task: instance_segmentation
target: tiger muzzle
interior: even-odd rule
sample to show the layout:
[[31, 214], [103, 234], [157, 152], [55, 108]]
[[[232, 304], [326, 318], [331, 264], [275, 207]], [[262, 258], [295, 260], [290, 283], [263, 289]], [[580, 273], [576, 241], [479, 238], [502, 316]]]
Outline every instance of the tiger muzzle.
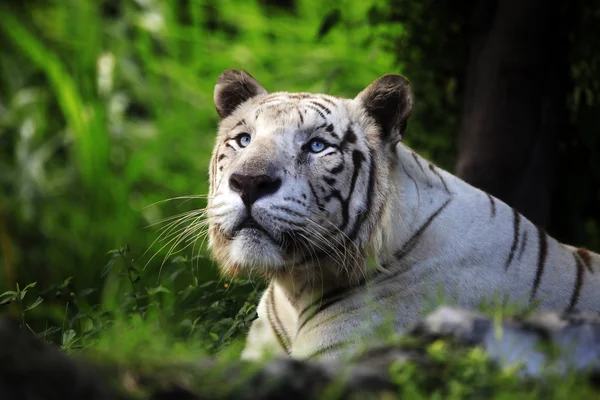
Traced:
[[275, 193], [278, 191], [282, 183], [281, 179], [264, 174], [260, 175], [247, 175], [234, 173], [230, 176], [229, 183], [230, 188], [235, 192], [239, 194], [245, 206], [249, 208], [259, 199]]

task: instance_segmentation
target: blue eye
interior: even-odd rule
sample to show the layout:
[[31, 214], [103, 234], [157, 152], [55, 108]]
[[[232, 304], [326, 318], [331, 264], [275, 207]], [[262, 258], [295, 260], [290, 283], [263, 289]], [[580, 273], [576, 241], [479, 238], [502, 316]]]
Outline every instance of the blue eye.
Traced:
[[251, 136], [247, 133], [243, 133], [239, 135], [238, 135], [235, 139], [238, 145], [243, 148], [247, 147], [250, 144], [251, 140]]
[[323, 141], [316, 139], [314, 139], [309, 143], [310, 151], [314, 153], [319, 153], [323, 151], [327, 146]]

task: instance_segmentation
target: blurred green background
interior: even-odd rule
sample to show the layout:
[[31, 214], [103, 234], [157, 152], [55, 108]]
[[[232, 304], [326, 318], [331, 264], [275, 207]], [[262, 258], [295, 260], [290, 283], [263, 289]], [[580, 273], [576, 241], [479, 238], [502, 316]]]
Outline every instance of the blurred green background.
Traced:
[[[175, 244], [173, 235], [161, 235], [170, 218], [206, 205], [201, 197], [177, 198], [207, 194], [207, 168], [218, 120], [212, 101], [214, 81], [225, 68], [242, 68], [252, 73], [268, 90], [309, 91], [352, 97], [380, 75], [400, 72], [412, 79], [418, 102], [405, 141], [442, 167], [453, 171], [460, 110], [461, 71], [452, 67], [465, 62], [467, 44], [452, 43], [461, 30], [461, 15], [430, 9], [432, 3], [403, 0], [279, 1], [257, 0], [13, 0], [0, 5], [0, 277], [3, 291], [2, 306], [21, 317], [23, 323], [40, 335], [70, 349], [101, 342], [100, 332], [114, 326], [124, 314], [145, 321], [153, 314], [157, 323], [169, 322], [174, 334], [186, 339], [198, 335], [214, 350], [247, 328], [262, 283], [243, 280], [231, 282], [220, 279], [201, 240]], [[579, 228], [554, 230], [560, 238], [575, 238], [597, 250], [600, 242], [596, 217], [581, 213], [567, 219]], [[596, 87], [590, 84], [582, 66], [578, 78], [582, 113], [590, 127], [596, 126]], [[582, 135], [584, 147], [599, 143], [589, 129]], [[573, 61], [575, 67], [591, 51], [585, 47]], [[598, 198], [577, 185], [587, 198]]]
[[[35, 332], [64, 343], [67, 335], [95, 333], [103, 328], [107, 311], [148, 312], [150, 307], [170, 307], [172, 317], [187, 335], [201, 325], [202, 334], [213, 333], [211, 340], [221, 343], [239, 309], [246, 303], [247, 320], [253, 318], [252, 301], [261, 283], [244, 281], [229, 283], [219, 279], [216, 267], [208, 260], [203, 240], [179, 244], [177, 253], [167, 256], [176, 236], [158, 238], [170, 217], [205, 206], [203, 198], [162, 201], [183, 196], [207, 194], [208, 186], [207, 168], [218, 122], [212, 99], [215, 80], [225, 68], [242, 68], [252, 73], [267, 89], [324, 92], [353, 97], [380, 74], [401, 71], [391, 46], [403, 29], [397, 24], [373, 26], [365, 18], [374, 2], [350, 1], [328, 5], [304, 0], [281, 6], [262, 1], [226, 0], [186, 1], [102, 1], [64, 0], [10, 2], [1, 9], [0, 98], [0, 232], [2, 240], [1, 280], [7, 307], [12, 303]], [[24, 285], [37, 282], [21, 295]]]

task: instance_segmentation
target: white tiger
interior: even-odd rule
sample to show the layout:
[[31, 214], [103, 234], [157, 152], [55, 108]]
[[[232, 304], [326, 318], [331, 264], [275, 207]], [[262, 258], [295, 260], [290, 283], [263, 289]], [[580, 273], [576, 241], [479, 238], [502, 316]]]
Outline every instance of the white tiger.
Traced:
[[[211, 250], [226, 277], [254, 273], [270, 280], [258, 307], [258, 318], [251, 327], [243, 357], [254, 360], [266, 352], [301, 358], [336, 358], [355, 348], [361, 340], [370, 341], [391, 315], [393, 330], [400, 331], [418, 319], [427, 304], [427, 299], [439, 292], [466, 307], [475, 307], [494, 294], [505, 300], [539, 303], [540, 308], [600, 310], [600, 255], [559, 243], [506, 204], [431, 164], [400, 142], [413, 104], [412, 94], [408, 81], [399, 75], [383, 75], [352, 100], [318, 94], [277, 92], [269, 95], [252, 76], [242, 71], [227, 70], [218, 78], [214, 94], [215, 106], [222, 119], [211, 163], [208, 215]], [[377, 265], [371, 269], [366, 262], [369, 254], [375, 255]]]

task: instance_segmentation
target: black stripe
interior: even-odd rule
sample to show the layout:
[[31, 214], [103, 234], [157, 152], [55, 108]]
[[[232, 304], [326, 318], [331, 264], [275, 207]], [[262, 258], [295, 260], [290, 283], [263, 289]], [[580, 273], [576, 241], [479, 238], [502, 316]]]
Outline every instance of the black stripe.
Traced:
[[368, 186], [366, 194], [366, 205], [365, 209], [356, 219], [354, 226], [348, 235], [349, 239], [352, 240], [356, 239], [359, 231], [367, 217], [369, 215], [372, 213], [371, 206], [372, 208], [372, 203], [375, 180], [375, 166], [373, 162], [372, 152], [369, 148], [370, 162], [369, 179]]
[[242, 125], [246, 123], [245, 120], [246, 119], [243, 119], [239, 121], [232, 129], [238, 128], [237, 127]]
[[[309, 283], [308, 282], [310, 281], [306, 280], [305, 281], [297, 293], [294, 294], [295, 300], [293, 306], [296, 303], [307, 288]], [[296, 263], [295, 265], [297, 265]]]
[[234, 150], [234, 151], [238, 151], [228, 142], [226, 142], [225, 146], [230, 148]]
[[572, 296], [569, 305], [565, 311], [572, 311], [576, 306], [580, 296], [583, 282], [584, 266], [580, 258], [574, 253], [573, 254], [576, 265], [577, 270], [576, 271], [576, 277], [573, 290]]
[[339, 349], [347, 346], [349, 342], [345, 341], [343, 341], [325, 347], [311, 354], [306, 357], [308, 359], [316, 357], [322, 355], [327, 352], [330, 351]]
[[327, 98], [328, 97], [320, 96], [319, 99], [328, 103], [332, 105], [333, 106], [337, 107], [337, 104], [333, 101]]
[[316, 107], [311, 104], [306, 104], [305, 107], [309, 108], [317, 112], [323, 119], [327, 120], [326, 116], [325, 115], [320, 109]]
[[442, 176], [436, 169], [434, 165], [430, 163], [429, 165], [429, 169], [439, 178], [444, 188], [447, 193], [451, 193], [450, 192]]
[[416, 163], [422, 172], [425, 173], [425, 172], [420, 162], [416, 153], [415, 152], [411, 152], [412, 155]]
[[307, 224], [305, 223], [301, 223], [283, 218], [274, 216], [270, 216], [274, 219], [292, 226], [301, 228], [306, 227]]
[[330, 114], [331, 114], [331, 110], [327, 107], [317, 102], [318, 101], [311, 100], [310, 103], [316, 106], [325, 112], [325, 113]]
[[289, 214], [291, 214], [300, 218], [306, 218], [306, 215], [300, 213], [296, 211], [285, 206], [274, 205], [273, 208], [279, 210], [286, 212]]
[[576, 250], [577, 256], [579, 256], [587, 269], [590, 273], [594, 273], [594, 271], [591, 264], [591, 256], [589, 251], [583, 248], [580, 248]]
[[403, 167], [404, 173], [413, 183], [415, 185], [415, 189], [417, 193], [417, 197], [419, 204], [420, 202], [420, 193], [419, 186], [414, 178], [409, 174], [407, 169]]
[[304, 124], [304, 118], [302, 114], [299, 109], [297, 109], [300, 120], [300, 125]]
[[[319, 328], [320, 327], [328, 324], [332, 321], [337, 319], [338, 318], [343, 315], [348, 315], [348, 310], [343, 310], [342, 312], [328, 316], [327, 318], [321, 320], [317, 323], [313, 325], [310, 327], [310, 331], [314, 331], [314, 330]], [[306, 324], [307, 321], [301, 325], [297, 333], [298, 334], [300, 334], [300, 329], [302, 329]]]
[[314, 308], [318, 308], [318, 304], [321, 303], [330, 301], [330, 300], [338, 297], [343, 294], [347, 292], [348, 288], [343, 287], [339, 287], [323, 295], [318, 299], [310, 304], [300, 312], [298, 316], [298, 320], [301, 320], [303, 316], [309, 309]]
[[[333, 169], [327, 171], [330, 173], [336, 175], [340, 173], [344, 170], [345, 164], [344, 160], [342, 160], [342, 162], [338, 165], [333, 168]], [[332, 152], [331, 154], [333, 154]]]
[[298, 329], [298, 332], [311, 319], [319, 313], [330, 307], [336, 303], [347, 298], [348, 298], [348, 292], [362, 286], [367, 282], [365, 278], [361, 278], [359, 282], [356, 285], [348, 287], [338, 287], [323, 295], [318, 299], [310, 304], [302, 310], [298, 316], [298, 321], [302, 320], [302, 318], [309, 310], [314, 309], [314, 312], [302, 322]]
[[348, 127], [344, 136], [342, 143], [340, 143], [340, 147], [344, 149], [348, 142], [349, 143], [353, 144], [356, 142], [357, 138], [351, 126], [348, 126]]
[[528, 238], [528, 232], [526, 231], [524, 231], [522, 240], [521, 241], [521, 245], [517, 259], [520, 261], [525, 250]]
[[305, 327], [307, 323], [311, 321], [317, 315], [324, 310], [345, 299], [346, 298], [345, 294], [346, 290], [345, 289], [343, 293], [330, 300], [326, 302], [322, 302], [321, 305], [312, 305], [303, 310], [303, 312], [299, 315], [298, 320], [300, 320], [301, 316], [306, 313], [309, 309], [314, 308], [312, 313], [306, 317], [298, 327], [297, 334]]
[[538, 262], [535, 279], [533, 285], [531, 293], [530, 300], [531, 301], [533, 300], [536, 294], [539, 287], [544, 270], [546, 260], [547, 256], [547, 239], [545, 231], [541, 228], [537, 227], [538, 231], [539, 247], [539, 251]]
[[485, 194], [488, 196], [490, 202], [491, 212], [491, 216], [492, 218], [496, 216], [496, 206], [494, 198], [488, 193]]
[[312, 94], [306, 93], [286, 93], [285, 96], [292, 99], [305, 99], [313, 96]]
[[269, 296], [269, 303], [267, 306], [267, 316], [270, 323], [272, 329], [275, 333], [279, 343], [288, 355], [290, 354], [290, 348], [291, 344], [289, 339], [277, 314], [274, 303], [274, 290], [272, 285]]
[[366, 161], [366, 159], [362, 152], [358, 150], [354, 150], [352, 156], [353, 164], [354, 168], [349, 191], [346, 199], [342, 199], [340, 195], [340, 200], [342, 201], [343, 221], [342, 225], [338, 228], [342, 231], [346, 228], [349, 222], [349, 208], [350, 202], [354, 193], [355, 188], [359, 173], [364, 161]]
[[505, 265], [505, 271], [507, 271], [514, 257], [515, 252], [517, 248], [519, 240], [520, 219], [520, 215], [513, 207], [513, 226], [514, 232], [513, 237], [513, 241], [508, 258]]
[[224, 154], [220, 154], [218, 158], [218, 161], [221, 161], [222, 159], [228, 157]]
[[331, 134], [331, 136], [337, 139], [339, 139], [339, 137], [334, 131], [334, 126], [333, 124], [329, 124], [326, 128], [326, 131]]
[[324, 208], [323, 204], [319, 201], [319, 197], [318, 197], [316, 192], [311, 182], [309, 182], [309, 187], [314, 198], [316, 203], [319, 210], [324, 210]]
[[394, 254], [395, 258], [399, 260], [405, 256], [417, 243], [420, 237], [430, 225], [434, 220], [450, 203], [452, 199], [447, 199], [442, 206], [437, 209], [423, 224], [409, 239], [401, 249]]
[[328, 177], [324, 177], [324, 181], [328, 184], [332, 186], [336, 183], [336, 179], [334, 178]]
[[[423, 224], [405, 243], [399, 251], [395, 252], [394, 257], [398, 262], [411, 251], [416, 245], [421, 236], [430, 225], [433, 221], [450, 203], [452, 199], [448, 199], [445, 203], [432, 214]], [[375, 282], [380, 282], [395, 276], [400, 273], [403, 269], [399, 269], [399, 270], [391, 274], [382, 273], [379, 277], [375, 279]]]

